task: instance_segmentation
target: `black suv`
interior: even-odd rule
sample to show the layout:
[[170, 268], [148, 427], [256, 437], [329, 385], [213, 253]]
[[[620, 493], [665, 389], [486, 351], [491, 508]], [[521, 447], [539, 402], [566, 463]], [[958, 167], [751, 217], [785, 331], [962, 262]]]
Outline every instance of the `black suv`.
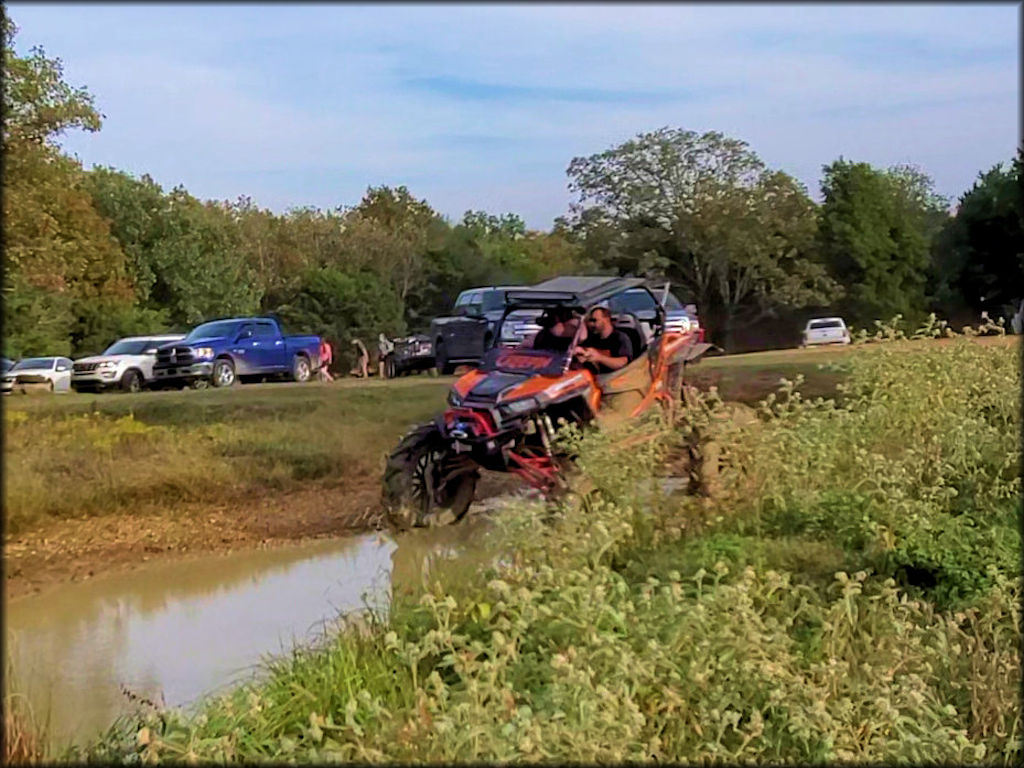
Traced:
[[475, 288], [464, 291], [457, 297], [451, 316], [435, 318], [430, 325], [430, 338], [433, 342], [437, 369], [443, 374], [451, 374], [457, 364], [475, 364], [480, 362], [486, 351], [492, 347], [498, 337], [498, 326], [504, 313], [506, 290], [522, 286], [500, 286]]

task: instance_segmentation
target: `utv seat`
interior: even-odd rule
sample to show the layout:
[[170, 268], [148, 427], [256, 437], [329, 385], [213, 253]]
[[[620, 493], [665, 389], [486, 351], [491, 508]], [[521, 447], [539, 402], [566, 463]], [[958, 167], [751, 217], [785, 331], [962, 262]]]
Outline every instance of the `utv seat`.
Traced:
[[633, 313], [624, 312], [613, 316], [612, 322], [615, 329], [622, 332], [630, 341], [632, 350], [629, 356], [630, 364], [641, 357], [646, 350], [647, 345], [642, 325]]
[[614, 427], [628, 420], [633, 411], [650, 389], [652, 382], [652, 372], [653, 360], [650, 354], [640, 354], [623, 368], [597, 376], [596, 380], [602, 391], [602, 402], [597, 415], [597, 422], [604, 428]]

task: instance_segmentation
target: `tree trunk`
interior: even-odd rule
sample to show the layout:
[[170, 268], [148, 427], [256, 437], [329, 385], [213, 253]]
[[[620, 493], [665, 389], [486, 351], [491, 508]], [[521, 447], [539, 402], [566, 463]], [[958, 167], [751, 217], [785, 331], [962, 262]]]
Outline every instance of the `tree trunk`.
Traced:
[[697, 307], [701, 314], [701, 318], [706, 328], [706, 340], [714, 344], [728, 352], [732, 349], [735, 324], [734, 311], [729, 306], [716, 303], [706, 310], [702, 307]]

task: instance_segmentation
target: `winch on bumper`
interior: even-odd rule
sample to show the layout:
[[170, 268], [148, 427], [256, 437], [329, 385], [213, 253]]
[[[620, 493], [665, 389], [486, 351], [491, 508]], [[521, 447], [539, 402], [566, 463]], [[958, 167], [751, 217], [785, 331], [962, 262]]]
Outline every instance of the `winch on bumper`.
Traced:
[[[483, 467], [493, 471], [506, 471], [517, 465], [513, 455], [519, 438], [523, 435], [532, 435], [545, 431], [543, 427], [539, 430], [535, 420], [547, 417], [536, 414], [537, 403], [533, 398], [525, 398], [530, 401], [528, 409], [524, 401], [517, 410], [504, 407], [458, 407], [450, 408], [436, 418], [435, 422], [442, 435], [446, 438], [455, 454], [468, 456]], [[548, 424], [548, 431], [553, 434], [554, 428]], [[545, 434], [540, 438], [543, 443], [549, 435]]]

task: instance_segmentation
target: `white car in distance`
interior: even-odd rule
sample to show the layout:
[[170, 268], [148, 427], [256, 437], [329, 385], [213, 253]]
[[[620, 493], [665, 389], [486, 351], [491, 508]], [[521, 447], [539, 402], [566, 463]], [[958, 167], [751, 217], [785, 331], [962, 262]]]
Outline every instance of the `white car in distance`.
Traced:
[[809, 320], [803, 332], [802, 347], [824, 344], [851, 344], [851, 337], [848, 329], [843, 319], [838, 317], [818, 318]]
[[67, 392], [70, 388], [72, 361], [65, 357], [43, 357], [25, 358], [14, 365], [0, 379], [0, 393], [9, 394], [17, 388], [24, 393], [31, 389], [35, 390], [42, 389], [52, 392]]
[[137, 392], [154, 380], [153, 371], [157, 348], [166, 343], [184, 339], [182, 334], [161, 335], [128, 337], [116, 341], [100, 355], [83, 358], [75, 361], [71, 384], [76, 391], [99, 391], [117, 387], [126, 392]]

